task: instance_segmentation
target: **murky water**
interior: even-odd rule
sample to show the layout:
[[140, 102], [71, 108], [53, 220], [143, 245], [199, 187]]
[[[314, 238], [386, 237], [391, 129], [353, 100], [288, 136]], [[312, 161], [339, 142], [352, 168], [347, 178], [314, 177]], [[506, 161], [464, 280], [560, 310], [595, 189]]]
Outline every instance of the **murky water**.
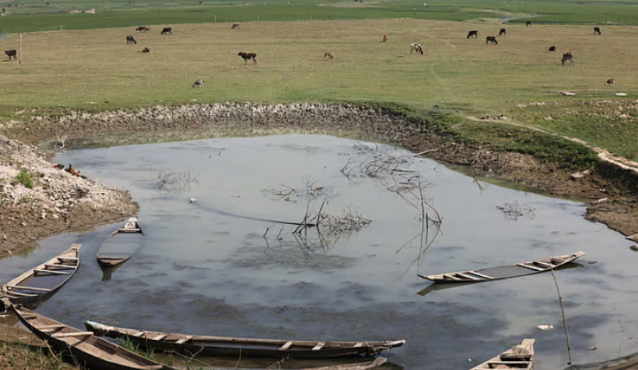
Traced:
[[[73, 242], [82, 243], [82, 264], [76, 276], [53, 297], [39, 306], [38, 312], [80, 328], [86, 319], [127, 327], [195, 334], [285, 339], [350, 340], [407, 339], [407, 346], [385, 353], [391, 362], [409, 369], [467, 369], [528, 338], [536, 338], [537, 369], [563, 369], [567, 359], [561, 313], [551, 273], [437, 290], [416, 274], [422, 275], [496, 266], [582, 251], [588, 252], [575, 267], [556, 272], [566, 309], [574, 361], [580, 363], [607, 359], [638, 350], [638, 322], [632, 317], [638, 305], [638, 276], [634, 267], [637, 257], [620, 234], [582, 219], [585, 205], [478, 182], [429, 160], [409, 160], [409, 154], [400, 149], [325, 136], [288, 135], [284, 136], [211, 140], [80, 150], [58, 155], [55, 161], [73, 164], [89, 177], [113, 186], [129, 189], [141, 206], [139, 220], [147, 236], [141, 251], [104, 282], [94, 254], [116, 224], [85, 234], [66, 234], [46, 239], [29, 255], [0, 260], [0, 277], [4, 282], [68, 248]], [[317, 235], [316, 229], [309, 229], [306, 237], [291, 234], [296, 227], [256, 219], [302, 222], [307, 206], [314, 215], [328, 197], [322, 212], [342, 216], [347, 209], [373, 221], [359, 232]], [[414, 194], [403, 190], [402, 197], [387, 189], [416, 175], [420, 172], [425, 196], [443, 218], [439, 233], [433, 225], [422, 238], [420, 214]], [[271, 362], [242, 360], [241, 366], [268, 366]], [[289, 365], [320, 366], [327, 362], [297, 362]], [[549, 332], [536, 329], [542, 323], [557, 327]], [[234, 366], [238, 359], [211, 362]], [[310, 193], [309, 186], [324, 188]]]

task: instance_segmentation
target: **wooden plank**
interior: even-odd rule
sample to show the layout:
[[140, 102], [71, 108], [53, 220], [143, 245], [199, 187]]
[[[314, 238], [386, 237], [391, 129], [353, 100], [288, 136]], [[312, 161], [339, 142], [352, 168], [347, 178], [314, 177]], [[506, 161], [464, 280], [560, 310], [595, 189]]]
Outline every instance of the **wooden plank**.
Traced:
[[324, 347], [326, 343], [324, 342], [318, 342], [317, 345], [315, 345], [312, 349], [312, 351], [316, 351], [320, 350]]
[[51, 270], [35, 269], [33, 270], [36, 274], [39, 273], [47, 273], [57, 275], [72, 275], [72, 273], [59, 271]]
[[64, 333], [52, 334], [51, 337], [54, 338], [62, 338], [78, 336], [88, 336], [93, 335], [93, 332], [76, 332], [72, 333]]
[[45, 292], [49, 292], [52, 290], [50, 289], [39, 288], [24, 286], [6, 286], [7, 288], [25, 290], [29, 290]]
[[290, 341], [286, 342], [283, 346], [278, 349], [283, 351], [286, 350], [287, 350], [293, 345], [293, 341]]
[[522, 267], [537, 271], [546, 271], [546, 269], [535, 266], [529, 265], [522, 263], [520, 263], [516, 265]]
[[158, 335], [156, 337], [152, 338], [152, 340], [157, 341], [164, 339], [166, 336], [167, 338], [167, 334], [162, 334]]
[[555, 266], [555, 265], [540, 261], [534, 261], [534, 263], [535, 263], [542, 266], [546, 268], [554, 268]]
[[70, 257], [57, 257], [57, 259], [63, 262], [74, 262], [78, 261], [78, 258]]
[[13, 292], [8, 292], [9, 295], [12, 295], [22, 297], [37, 297], [40, 295], [36, 294], [31, 294], [15, 292], [11, 291]]
[[53, 268], [65, 270], [71, 269], [75, 269], [78, 267], [69, 265], [53, 264], [44, 264], [45, 268]]
[[146, 332], [140, 331], [132, 335], [134, 337], [138, 337], [138, 338], [143, 336], [145, 333]]
[[453, 276], [448, 274], [444, 274], [443, 276], [444, 278], [448, 278], [454, 280], [462, 280], [460, 279], [459, 279]]
[[176, 344], [182, 344], [186, 342], [191, 340], [194, 337], [192, 336], [187, 336], [183, 338], [178, 340], [177, 342], [176, 340]]
[[358, 348], [363, 347], [364, 343], [360, 342], [358, 343], [356, 343], [354, 347], [354, 348]]
[[475, 280], [481, 280], [480, 278], [469, 275], [462, 273], [458, 273], [455, 275], [468, 279]]
[[474, 271], [470, 271], [472, 272], [468, 272], [474, 275], [478, 276], [485, 279], [494, 279], [494, 278], [487, 275], [482, 274]]
[[41, 330], [55, 329], [60, 328], [66, 327], [66, 325], [61, 324], [57, 324], [55, 325], [51, 325], [39, 326], [38, 329]]

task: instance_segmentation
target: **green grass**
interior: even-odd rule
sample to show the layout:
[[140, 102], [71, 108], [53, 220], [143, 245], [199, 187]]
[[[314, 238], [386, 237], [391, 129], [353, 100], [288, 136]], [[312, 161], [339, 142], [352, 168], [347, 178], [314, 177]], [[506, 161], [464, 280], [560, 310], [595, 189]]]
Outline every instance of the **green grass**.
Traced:
[[19, 174], [16, 177], [15, 181], [25, 186], [26, 188], [31, 189], [34, 187], [34, 183], [29, 172], [25, 170], [21, 170]]
[[19, 344], [13, 344], [0, 342], [0, 363], [3, 370], [20, 370], [27, 369], [50, 370], [79, 370], [79, 368], [73, 367], [63, 362], [60, 357], [52, 356], [45, 348], [39, 347], [35, 347]]

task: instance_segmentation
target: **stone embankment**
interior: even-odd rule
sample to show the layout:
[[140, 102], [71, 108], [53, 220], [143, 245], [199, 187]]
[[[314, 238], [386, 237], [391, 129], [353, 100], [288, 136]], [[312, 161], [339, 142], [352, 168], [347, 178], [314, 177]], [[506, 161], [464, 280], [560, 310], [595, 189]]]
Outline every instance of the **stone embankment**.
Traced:
[[75, 230], [98, 224], [113, 222], [136, 213], [140, 207], [132, 201], [130, 192], [107, 187], [92, 180], [73, 175], [63, 169], [56, 168], [46, 159], [48, 155], [34, 146], [24, 144], [4, 137], [0, 137], [0, 257], [14, 253], [20, 249], [34, 244], [37, 239], [64, 231]]

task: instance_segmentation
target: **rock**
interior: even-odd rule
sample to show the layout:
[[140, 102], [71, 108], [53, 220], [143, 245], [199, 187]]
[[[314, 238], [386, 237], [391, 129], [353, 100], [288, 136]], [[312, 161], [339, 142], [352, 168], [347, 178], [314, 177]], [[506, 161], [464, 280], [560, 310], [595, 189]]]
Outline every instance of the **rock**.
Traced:
[[584, 175], [582, 173], [578, 172], [574, 173], [573, 173], [569, 176], [573, 179], [579, 179], [584, 177]]
[[638, 251], [638, 245], [633, 245], [629, 247], [630, 249], [630, 250], [634, 251]]

